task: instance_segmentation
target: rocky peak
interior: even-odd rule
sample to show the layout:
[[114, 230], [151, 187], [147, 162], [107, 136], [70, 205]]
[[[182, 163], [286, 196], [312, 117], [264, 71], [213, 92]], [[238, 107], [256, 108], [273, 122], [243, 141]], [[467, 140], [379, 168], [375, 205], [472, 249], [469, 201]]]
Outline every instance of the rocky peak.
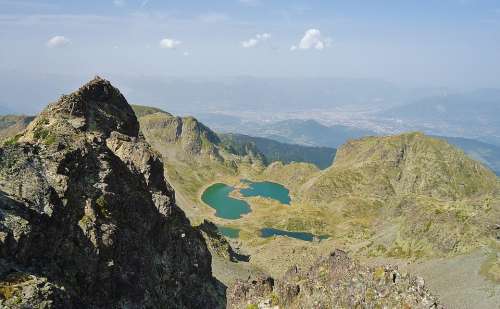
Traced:
[[19, 139], [0, 147], [0, 308], [220, 308], [223, 301], [219, 283], [211, 276], [211, 257], [201, 234], [195, 230], [175, 202], [174, 192], [165, 180], [162, 160], [139, 135], [136, 117], [124, 97], [107, 81], [97, 78], [70, 95], [62, 97], [58, 102], [47, 107], [30, 125]]
[[149, 114], [140, 118], [141, 131], [150, 143], [160, 149], [166, 144], [170, 146], [176, 145], [181, 147], [184, 156], [196, 156], [208, 157], [219, 161], [221, 160], [218, 148], [220, 140], [217, 134], [201, 123], [196, 119], [192, 117], [176, 117], [164, 112], [156, 112], [158, 113]]
[[101, 133], [107, 136], [114, 131], [134, 137], [138, 136], [139, 128], [139, 124], [133, 110], [119, 90], [112, 86], [110, 82], [97, 76], [74, 92], [68, 95], [63, 95], [57, 102], [50, 105], [37, 117], [39, 121], [35, 121], [33, 128], [40, 127], [40, 120], [46, 124], [57, 122], [63, 122], [71, 124], [71, 126], [80, 131]]

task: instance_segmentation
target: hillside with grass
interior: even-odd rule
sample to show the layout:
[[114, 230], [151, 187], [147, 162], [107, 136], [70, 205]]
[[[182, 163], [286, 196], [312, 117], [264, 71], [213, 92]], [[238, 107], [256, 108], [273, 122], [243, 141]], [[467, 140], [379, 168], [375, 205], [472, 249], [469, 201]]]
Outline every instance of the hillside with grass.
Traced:
[[295, 193], [302, 204], [314, 203], [328, 206], [333, 213], [341, 213], [343, 225], [350, 221], [359, 225], [356, 238], [368, 240], [364, 254], [409, 258], [414, 258], [464, 253], [488, 243], [492, 235], [492, 228], [500, 216], [499, 191], [498, 180], [494, 174], [480, 163], [471, 159], [461, 151], [442, 140], [428, 137], [420, 133], [409, 133], [403, 135], [384, 137], [371, 137], [349, 142], [339, 149], [334, 164], [326, 170], [312, 175]]
[[498, 175], [500, 175], [500, 146], [495, 145], [472, 139], [463, 138], [459, 137], [443, 137], [437, 136], [437, 137], [445, 140], [449, 143], [461, 149], [472, 158], [481, 162], [487, 166]]
[[441, 139], [432, 138], [420, 133], [409, 133], [396, 136], [382, 137], [370, 137], [348, 142], [339, 149], [334, 163], [330, 168], [307, 184], [303, 191], [305, 198], [324, 201], [328, 201], [337, 196], [351, 194], [384, 198], [394, 196], [416, 195], [435, 198], [439, 200], [457, 200], [465, 198], [481, 197], [492, 192], [497, 187], [497, 180], [494, 174], [480, 163], [471, 159], [462, 152]]

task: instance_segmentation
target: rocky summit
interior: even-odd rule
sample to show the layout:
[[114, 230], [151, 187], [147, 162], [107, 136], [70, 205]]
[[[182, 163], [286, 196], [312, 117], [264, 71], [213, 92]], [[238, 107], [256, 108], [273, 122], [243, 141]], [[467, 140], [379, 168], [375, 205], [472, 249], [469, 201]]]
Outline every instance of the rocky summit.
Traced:
[[182, 211], [176, 206], [174, 191], [164, 179], [162, 160], [139, 135], [139, 124], [132, 109], [120, 92], [107, 81], [97, 77], [74, 93], [62, 97], [39, 114], [23, 133], [0, 148], [0, 307], [15, 308], [217, 308], [225, 305], [219, 284], [211, 275], [211, 256], [200, 232], [192, 228]]

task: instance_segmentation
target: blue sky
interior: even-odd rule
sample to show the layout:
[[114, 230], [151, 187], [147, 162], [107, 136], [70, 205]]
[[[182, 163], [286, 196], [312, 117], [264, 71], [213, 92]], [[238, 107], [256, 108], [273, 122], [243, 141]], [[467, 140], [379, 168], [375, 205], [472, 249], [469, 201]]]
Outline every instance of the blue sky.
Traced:
[[360, 1], [229, 0], [219, 1], [95, 0], [86, 1], [12, 0], [0, 0], [0, 71], [19, 71], [34, 75], [43, 73], [92, 75], [97, 74], [157, 75], [174, 76], [225, 76], [246, 75], [267, 77], [272, 76], [314, 77], [318, 76], [381, 79], [410, 85], [470, 87], [499, 87], [500, 65], [500, 2], [482, 0]]

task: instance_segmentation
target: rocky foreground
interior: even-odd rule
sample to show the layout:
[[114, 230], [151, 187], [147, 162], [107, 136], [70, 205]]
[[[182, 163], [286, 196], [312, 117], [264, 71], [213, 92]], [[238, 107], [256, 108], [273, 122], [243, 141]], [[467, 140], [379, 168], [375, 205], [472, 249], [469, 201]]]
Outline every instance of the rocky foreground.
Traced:
[[424, 279], [400, 272], [396, 268], [391, 266], [371, 268], [363, 266], [349, 258], [346, 253], [340, 250], [336, 250], [328, 256], [320, 258], [312, 267], [303, 270], [296, 266], [290, 269], [282, 279], [276, 280], [270, 277], [263, 277], [247, 281], [240, 281], [235, 284], [228, 293], [228, 308], [354, 308], [443, 308], [436, 297], [432, 296], [429, 291], [424, 287]]
[[4, 308], [215, 308], [224, 306], [224, 298], [218, 282], [211, 276], [211, 257], [201, 234], [192, 227], [182, 211], [176, 206], [174, 192], [164, 179], [163, 164], [159, 157], [139, 135], [139, 124], [133, 111], [123, 96], [108, 81], [96, 78], [71, 95], [64, 96], [57, 102], [47, 107], [28, 127], [26, 131], [0, 148], [0, 307]]

